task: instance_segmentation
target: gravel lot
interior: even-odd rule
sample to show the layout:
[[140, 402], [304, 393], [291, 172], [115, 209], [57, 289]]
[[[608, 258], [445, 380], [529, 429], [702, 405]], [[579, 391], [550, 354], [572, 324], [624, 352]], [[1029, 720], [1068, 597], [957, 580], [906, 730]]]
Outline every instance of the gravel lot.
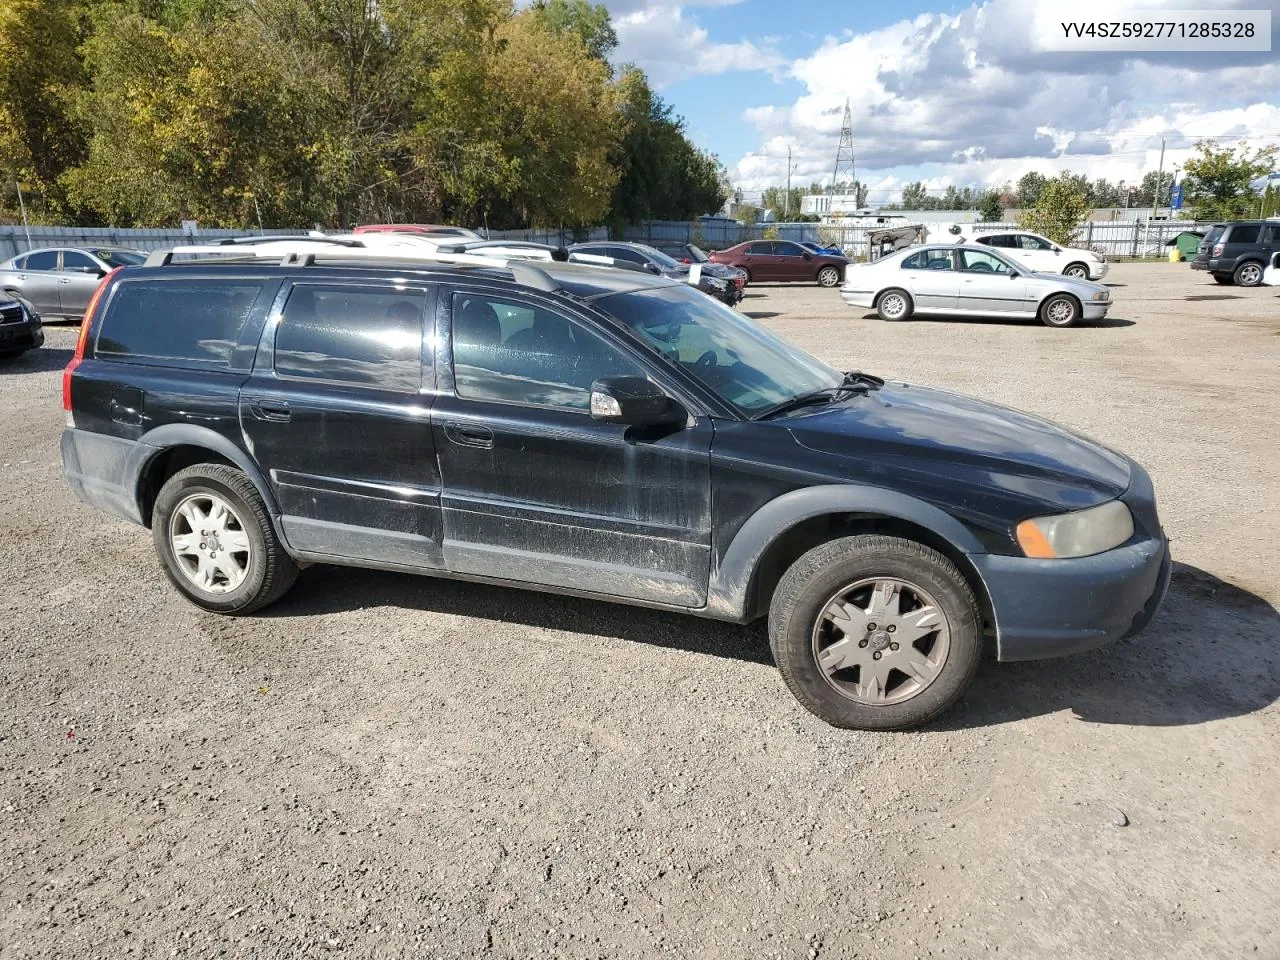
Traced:
[[975, 393], [1052, 417], [1133, 455], [1153, 473], [1178, 564], [1167, 605], [1142, 637], [1067, 661], [985, 666], [964, 702], [929, 730], [897, 735], [836, 732], [800, 710], [774, 671], [763, 632], [624, 607], [361, 570], [311, 568], [282, 604], [239, 622], [206, 615], [181, 600], [160, 575], [148, 533], [79, 505], [59, 478], [60, 376], [76, 332], [51, 327], [46, 349], [0, 367], [0, 455], [5, 490], [0, 543], [0, 957], [645, 956], [1169, 958], [1280, 957], [1280, 466], [1280, 301], [1276, 290], [1224, 288], [1178, 264], [1115, 265], [1113, 318], [1104, 325], [1060, 332], [1036, 324], [958, 321], [887, 324], [845, 308], [833, 290], [754, 286], [742, 308], [834, 364]]

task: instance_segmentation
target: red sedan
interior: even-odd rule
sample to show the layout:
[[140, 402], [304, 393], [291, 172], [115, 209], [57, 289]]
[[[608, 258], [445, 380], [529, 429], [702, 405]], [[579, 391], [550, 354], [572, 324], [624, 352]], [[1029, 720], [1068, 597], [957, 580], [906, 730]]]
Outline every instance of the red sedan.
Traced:
[[842, 281], [844, 271], [849, 262], [846, 257], [813, 253], [794, 242], [773, 240], [746, 241], [733, 247], [709, 254], [711, 261], [736, 267], [746, 272], [748, 282], [815, 282], [825, 287], [837, 287]]

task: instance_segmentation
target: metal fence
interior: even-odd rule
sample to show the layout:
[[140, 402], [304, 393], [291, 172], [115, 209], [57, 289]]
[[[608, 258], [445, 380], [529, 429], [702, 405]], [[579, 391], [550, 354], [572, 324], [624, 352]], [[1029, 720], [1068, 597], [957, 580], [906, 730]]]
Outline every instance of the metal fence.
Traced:
[[[691, 242], [710, 250], [722, 249], [747, 240], [759, 239], [765, 234], [792, 241], [811, 241], [837, 246], [853, 257], [868, 256], [868, 227], [813, 223], [746, 224], [725, 218], [694, 221], [654, 221], [626, 227], [621, 239], [645, 243], [661, 248], [672, 248]], [[0, 259], [5, 259], [29, 249], [46, 246], [121, 246], [150, 251], [186, 242], [265, 233], [273, 235], [300, 235], [306, 232], [297, 228], [250, 230], [198, 229], [192, 234], [178, 229], [123, 229], [16, 225], [0, 227]], [[1167, 242], [1183, 231], [1206, 232], [1211, 222], [1145, 220], [1141, 221], [1095, 221], [1081, 225], [1075, 242], [1110, 258], [1127, 257], [1166, 257]], [[520, 239], [562, 246], [580, 240], [609, 240], [609, 230], [603, 226], [576, 230], [570, 228], [491, 231], [493, 239]], [[947, 240], [951, 236], [943, 223], [929, 225], [931, 240]], [[1014, 223], [961, 225], [966, 229], [1018, 229]]]

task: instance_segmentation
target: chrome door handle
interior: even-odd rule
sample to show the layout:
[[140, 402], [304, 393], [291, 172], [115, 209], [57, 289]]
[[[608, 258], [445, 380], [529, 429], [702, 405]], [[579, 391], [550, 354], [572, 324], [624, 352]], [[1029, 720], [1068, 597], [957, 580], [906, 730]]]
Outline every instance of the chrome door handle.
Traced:
[[59, 278], [58, 282], [61, 284], [69, 284], [72, 282], [70, 278]]

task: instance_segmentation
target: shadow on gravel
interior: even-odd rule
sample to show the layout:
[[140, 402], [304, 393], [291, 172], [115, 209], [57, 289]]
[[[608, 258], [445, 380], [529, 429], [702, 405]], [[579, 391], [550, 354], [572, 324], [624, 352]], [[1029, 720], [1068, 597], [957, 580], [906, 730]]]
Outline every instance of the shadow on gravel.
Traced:
[[[942, 316], [916, 315], [904, 321], [898, 321], [899, 324], [919, 324], [923, 323], [950, 324], [998, 325], [1003, 326], [1022, 326], [1030, 328], [1039, 328], [1044, 325], [1038, 320], [1018, 317]], [[1076, 328], [1118, 328], [1134, 326], [1136, 322], [1126, 319], [1109, 317], [1099, 320], [1080, 320]], [[865, 313], [862, 319], [879, 320], [877, 313]]]
[[744, 310], [744, 315], [753, 319], [765, 319], [779, 316], [781, 314], [776, 311], [761, 311], [745, 312]]
[[1159, 614], [1147, 630], [1133, 638], [1088, 653], [1057, 660], [1002, 664], [986, 660], [962, 702], [930, 726], [939, 730], [986, 726], [1071, 709], [1080, 720], [1096, 723], [1148, 726], [1192, 725], [1253, 713], [1280, 699], [1280, 613], [1264, 599], [1194, 567], [1176, 562], [1170, 589]]
[[43, 347], [31, 350], [11, 358], [0, 358], [0, 375], [25, 374], [62, 370], [72, 358], [73, 351], [68, 349]]
[[744, 626], [638, 607], [440, 578], [342, 567], [317, 566], [304, 571], [291, 591], [281, 600], [255, 616], [266, 617], [310, 616], [372, 607], [396, 607], [608, 637], [774, 667], [764, 621]]

